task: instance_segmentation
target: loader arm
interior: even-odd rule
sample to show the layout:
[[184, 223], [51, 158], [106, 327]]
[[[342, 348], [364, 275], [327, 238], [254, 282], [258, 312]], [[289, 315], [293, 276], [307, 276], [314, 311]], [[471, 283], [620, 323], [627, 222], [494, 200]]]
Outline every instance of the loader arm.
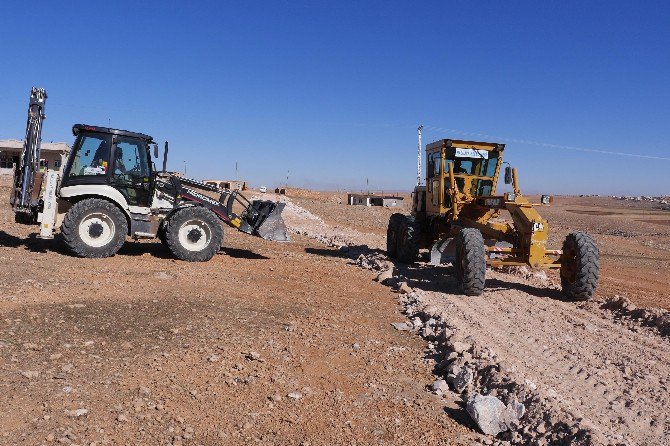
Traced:
[[[192, 203], [206, 207], [216, 214], [222, 222], [242, 232], [273, 241], [291, 241], [281, 215], [286, 204], [267, 200], [250, 200], [236, 190], [221, 189], [198, 181], [181, 177], [172, 176], [171, 181], [176, 192], [177, 206], [184, 203]], [[218, 200], [203, 194], [207, 192], [219, 194]], [[237, 202], [243, 210], [239, 214], [234, 211], [234, 207]]]

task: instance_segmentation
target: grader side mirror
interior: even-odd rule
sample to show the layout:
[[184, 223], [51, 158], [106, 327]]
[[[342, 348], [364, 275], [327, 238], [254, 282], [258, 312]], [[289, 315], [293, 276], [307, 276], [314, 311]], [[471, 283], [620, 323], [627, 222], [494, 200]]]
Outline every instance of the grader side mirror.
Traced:
[[158, 145], [157, 144], [153, 144], [153, 154], [154, 158], [158, 158], [159, 153], [158, 149]]
[[512, 170], [511, 166], [506, 166], [505, 169], [504, 180], [505, 184], [511, 184], [513, 180], [512, 179]]

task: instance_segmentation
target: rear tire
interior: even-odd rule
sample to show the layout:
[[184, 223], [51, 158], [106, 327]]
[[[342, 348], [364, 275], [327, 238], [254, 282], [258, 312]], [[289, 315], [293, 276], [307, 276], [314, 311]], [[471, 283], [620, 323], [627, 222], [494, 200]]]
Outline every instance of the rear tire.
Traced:
[[456, 245], [456, 259], [454, 265], [456, 270], [459, 287], [464, 294], [470, 296], [474, 296], [481, 295], [485, 287], [486, 263], [486, 258], [484, 241], [480, 231], [473, 228], [463, 228], [455, 239]]
[[400, 223], [404, 217], [404, 215], [399, 213], [395, 213], [390, 216], [387, 231], [387, 255], [391, 258], [396, 258], [397, 254], [397, 246], [398, 234]]
[[561, 258], [561, 266], [560, 273], [563, 292], [568, 298], [575, 300], [590, 300], [595, 293], [599, 277], [599, 251], [593, 239], [589, 234], [581, 232], [568, 234], [563, 245], [563, 254]]
[[61, 229], [61, 234], [66, 245], [76, 256], [88, 258], [101, 258], [113, 256], [124, 244], [128, 229], [126, 217], [119, 208], [112, 203], [102, 199], [85, 199], [74, 204], [66, 213]]
[[414, 217], [410, 216], [403, 216], [398, 226], [397, 239], [397, 256], [400, 261], [404, 263], [412, 263], [417, 260], [419, 252], [420, 227], [415, 221]]
[[167, 246], [174, 256], [182, 260], [194, 262], [202, 262], [210, 260], [220, 249], [223, 241], [223, 231], [219, 219], [212, 211], [200, 206], [190, 206], [178, 210], [169, 218], [165, 232], [165, 238]]

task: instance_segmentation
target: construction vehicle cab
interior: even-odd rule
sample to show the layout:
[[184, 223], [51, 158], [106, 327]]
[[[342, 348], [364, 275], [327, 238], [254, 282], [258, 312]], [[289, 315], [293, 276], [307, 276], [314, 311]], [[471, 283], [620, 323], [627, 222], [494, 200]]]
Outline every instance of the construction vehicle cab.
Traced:
[[[236, 190], [225, 190], [166, 171], [168, 145], [166, 141], [162, 171], [156, 171], [151, 154], [158, 158], [158, 147], [151, 136], [130, 131], [79, 124], [73, 126], [72, 132], [76, 138], [63, 172], [48, 170], [43, 175], [38, 172], [39, 151], [46, 93], [39, 89], [32, 89], [28, 123], [20, 167], [15, 172], [14, 186], [10, 199], [17, 221], [40, 224], [40, 238], [53, 238], [55, 229], [59, 229], [65, 243], [72, 252], [81, 257], [106, 257], [115, 254], [129, 236], [136, 239], [157, 237], [178, 258], [190, 261], [207, 261], [218, 252], [223, 240], [222, 222], [240, 231], [274, 241], [288, 241], [289, 237], [281, 216], [285, 204], [264, 200], [248, 200]], [[236, 203], [241, 212], [232, 210]]]
[[[446, 139], [426, 145], [426, 185], [414, 188], [412, 215], [394, 214], [390, 218], [387, 233], [387, 251], [390, 256], [405, 262], [416, 261], [420, 249], [430, 248], [431, 264], [454, 264], [461, 291], [468, 295], [480, 295], [484, 290], [486, 266], [529, 266], [533, 268], [559, 269], [565, 295], [577, 299], [590, 299], [597, 285], [599, 266], [599, 255], [594, 240], [586, 233], [576, 233], [568, 235], [561, 250], [547, 248], [549, 223], [541, 217], [535, 208], [551, 203], [552, 197], [542, 196], [540, 203], [531, 203], [519, 190], [517, 170], [508, 166], [505, 170], [505, 182], [513, 184], [513, 191], [503, 195], [496, 195], [496, 189], [503, 162], [504, 144], [450, 139]], [[505, 221], [500, 218], [503, 211], [509, 212], [512, 222]]]

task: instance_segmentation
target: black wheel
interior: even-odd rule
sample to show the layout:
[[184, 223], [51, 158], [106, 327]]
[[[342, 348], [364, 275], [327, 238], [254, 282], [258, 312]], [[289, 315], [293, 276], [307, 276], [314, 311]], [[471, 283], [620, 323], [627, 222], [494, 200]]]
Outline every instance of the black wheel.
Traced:
[[391, 258], [396, 258], [397, 254], [397, 246], [398, 234], [400, 222], [404, 219], [404, 215], [399, 213], [395, 213], [390, 216], [387, 231], [387, 255]]
[[410, 216], [403, 216], [399, 223], [397, 235], [397, 258], [404, 263], [412, 263], [416, 261], [419, 251], [420, 226], [415, 221], [414, 217]]
[[190, 206], [178, 210], [168, 219], [165, 235], [166, 245], [173, 255], [179, 259], [189, 261], [208, 261], [220, 250], [223, 240], [223, 231], [219, 219], [212, 211], [200, 206]]
[[472, 228], [463, 228], [455, 239], [456, 247], [456, 257], [454, 265], [460, 289], [466, 295], [472, 296], [481, 295], [485, 287], [486, 259], [484, 240], [479, 230]]
[[61, 229], [63, 239], [68, 248], [77, 256], [89, 258], [100, 258], [112, 256], [119, 250], [125, 241], [128, 230], [126, 217], [120, 209], [111, 202], [101, 199], [85, 199], [74, 204], [66, 214]]
[[157, 236], [163, 246], [169, 249], [167, 242], [166, 236], [167, 226], [167, 222], [164, 222], [159, 228], [158, 233], [157, 231]]
[[577, 300], [588, 300], [592, 298], [594, 294], [598, 283], [599, 275], [599, 251], [593, 239], [589, 234], [581, 232], [568, 234], [564, 242], [560, 273], [563, 292], [567, 297]]

